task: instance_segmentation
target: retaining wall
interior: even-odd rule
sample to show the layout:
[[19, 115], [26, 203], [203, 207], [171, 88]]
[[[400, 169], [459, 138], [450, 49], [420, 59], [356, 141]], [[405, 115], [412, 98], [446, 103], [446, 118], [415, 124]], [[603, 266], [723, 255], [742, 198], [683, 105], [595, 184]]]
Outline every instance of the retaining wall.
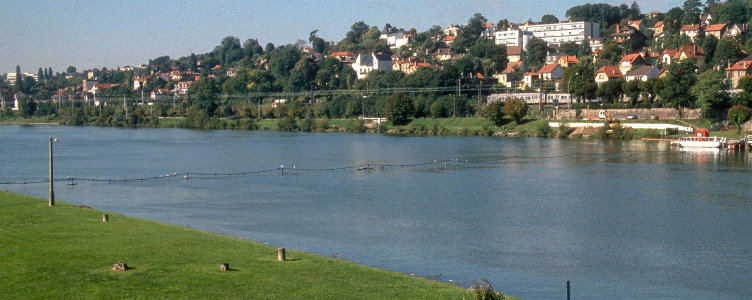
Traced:
[[[582, 109], [578, 117], [574, 109], [569, 110], [560, 106], [558, 119], [598, 119], [598, 115], [601, 110], [607, 111], [613, 119], [619, 119], [624, 120], [630, 115], [637, 115], [639, 119], [679, 119], [679, 110], [671, 108], [636, 109]], [[700, 109], [683, 109], [683, 114], [682, 118], [689, 119], [699, 119], [701, 115]]]

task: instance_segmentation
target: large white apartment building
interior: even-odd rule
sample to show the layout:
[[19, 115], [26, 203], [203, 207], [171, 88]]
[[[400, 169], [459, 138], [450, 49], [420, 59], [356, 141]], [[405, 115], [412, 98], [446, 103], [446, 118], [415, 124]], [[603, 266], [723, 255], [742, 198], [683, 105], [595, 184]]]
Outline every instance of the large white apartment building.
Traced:
[[534, 37], [531, 32], [527, 32], [520, 30], [510, 29], [505, 30], [507, 31], [495, 31], [495, 42], [497, 45], [516, 46], [522, 46], [524, 49], [528, 41]]
[[528, 23], [519, 26], [520, 31], [530, 32], [535, 37], [543, 40], [550, 44], [555, 43], [559, 44], [569, 42], [575, 42], [578, 44], [582, 43], [585, 39], [592, 38], [600, 38], [600, 23], [582, 22], [565, 22], [549, 24], [532, 24], [528, 22]]
[[[16, 77], [16, 73], [14, 72], [10, 72], [12, 73], [6, 73], [6, 82], [7, 80], [9, 84], [13, 85], [17, 79]], [[38, 76], [37, 74], [25, 73], [21, 73], [21, 79], [23, 79], [25, 77], [29, 77], [29, 76], [33, 77], [35, 81], [38, 81]]]

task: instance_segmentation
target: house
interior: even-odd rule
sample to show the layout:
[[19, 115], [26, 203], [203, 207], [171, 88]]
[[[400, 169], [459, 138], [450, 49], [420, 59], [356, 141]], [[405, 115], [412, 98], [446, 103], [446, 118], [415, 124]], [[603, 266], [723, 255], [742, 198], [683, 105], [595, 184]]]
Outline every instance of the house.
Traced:
[[151, 92], [151, 99], [154, 100], [161, 100], [168, 99], [172, 97], [171, 91], [169, 89], [163, 88], [158, 88]]
[[443, 30], [444, 35], [449, 36], [456, 36], [459, 29], [460, 29], [459, 25], [450, 24], [449, 27]]
[[663, 66], [666, 66], [671, 64], [678, 51], [678, 49], [665, 49], [661, 55], [660, 57], [660, 61]]
[[516, 76], [516, 72], [522, 64], [521, 60], [516, 62], [513, 62], [508, 64], [506, 69], [502, 72], [493, 76], [498, 79], [499, 84], [503, 85], [511, 89], [513, 83], [517, 80]]
[[646, 28], [645, 25], [645, 23], [641, 20], [637, 21], [629, 21], [627, 25], [637, 29], [638, 30], [642, 30]]
[[545, 62], [545, 64], [551, 64], [556, 63], [556, 62], [559, 58], [560, 57], [565, 57], [570, 56], [566, 53], [562, 52], [557, 52], [553, 53], [549, 53], [546, 57]]
[[507, 57], [510, 63], [515, 62], [521, 61], [521, 57], [523, 48], [522, 46], [507, 46]]
[[619, 67], [621, 74], [625, 74], [634, 67], [636, 66], [645, 65], [646, 63], [642, 55], [640, 54], [629, 54], [631, 55], [626, 55], [622, 57], [619, 63]]
[[556, 63], [552, 63], [554, 64], [549, 64], [545, 65], [537, 72], [539, 76], [542, 80], [557, 80], [563, 78], [564, 68]]
[[611, 37], [615, 43], [621, 43], [627, 41], [631, 41], [634, 45], [638, 45], [642, 44], [647, 37], [641, 32], [637, 28], [630, 26], [625, 26], [620, 28], [617, 24], [617, 32], [611, 35]]
[[685, 45], [678, 49], [675, 58], [680, 61], [689, 58], [696, 58], [698, 66], [704, 64], [705, 59], [705, 55], [703, 49], [698, 45], [694, 44], [692, 45]]
[[682, 26], [680, 30], [679, 29], [680, 34], [686, 35], [694, 42], [696, 37], [698, 36], [700, 28], [700, 24], [693, 24], [689, 25], [686, 25]]
[[722, 37], [725, 38], [735, 38], [740, 36], [744, 34], [748, 29], [749, 25], [747, 24], [736, 24], [729, 27], [728, 28], [725, 32]]
[[226, 71], [226, 76], [229, 77], [235, 77], [237, 76], [237, 72], [235, 68], [231, 68]]
[[433, 57], [437, 60], [441, 61], [445, 61], [455, 59], [457, 55], [450, 49], [452, 48], [439, 48], [441, 49], [436, 49], [438, 50], [430, 55]]
[[446, 45], [451, 45], [456, 38], [456, 36], [448, 35], [449, 36], [444, 36], [442, 40], [443, 40]]
[[646, 81], [650, 78], [657, 77], [661, 70], [656, 67], [652, 66], [643, 66], [637, 69], [626, 73], [624, 77], [626, 81], [637, 80]]
[[484, 25], [484, 30], [479, 37], [489, 39], [494, 39], [496, 35], [497, 27], [494, 23], [488, 23]]
[[743, 77], [750, 75], [752, 75], [752, 61], [746, 60], [747, 59], [740, 61], [733, 65], [732, 66], [729, 62], [729, 66], [725, 70], [727, 75], [727, 79], [731, 80], [731, 88], [738, 88], [739, 80]]
[[561, 56], [555, 61], [565, 69], [578, 63], [579, 61], [576, 56]]
[[525, 74], [524, 72], [522, 84], [519, 88], [523, 89], [527, 87], [532, 87], [534, 81], [540, 79], [539, 74], [538, 74], [534, 72], [526, 72]]
[[357, 56], [355, 63], [350, 66], [355, 70], [357, 75], [357, 79], [362, 79], [366, 77], [368, 73], [374, 70], [379, 69], [384, 69], [388, 71], [392, 70], [392, 60], [390, 56], [385, 54], [361, 54]]
[[267, 70], [269, 69], [268, 60], [264, 59], [262, 59], [254, 64], [255, 67], [261, 67]]
[[15, 93], [13, 98], [14, 102], [14, 107], [13, 105], [12, 110], [18, 110], [19, 108], [19, 100], [25, 97], [26, 95], [26, 94], [22, 92], [19, 92]]
[[604, 46], [604, 43], [605, 39], [603, 38], [591, 38], [587, 39], [589, 45], [591, 49], [591, 51], [602, 50]]
[[189, 88], [192, 83], [191, 81], [180, 81], [174, 85], [173, 92], [174, 94], [179, 95], [183, 95], [187, 94]]
[[712, 16], [709, 12], [708, 14], [701, 14], [700, 19], [700, 23], [704, 26], [709, 26], [712, 22]]
[[94, 92], [93, 91], [98, 82], [97, 80], [85, 79], [84, 78], [81, 85], [83, 92], [88, 93]]
[[595, 81], [599, 86], [605, 82], [618, 78], [622, 78], [623, 75], [617, 66], [604, 66], [597, 71], [595, 77]]
[[593, 60], [596, 61], [598, 60], [600, 56], [604, 51], [605, 50], [599, 49], [598, 50], [594, 50], [593, 53]]
[[704, 30], [706, 36], [710, 36], [710, 35], [714, 36], [719, 39], [722, 37], [725, 32], [727, 28], [726, 24], [725, 23], [723, 24], [716, 24], [708, 25]]
[[653, 31], [655, 36], [664, 32], [664, 22], [662, 21], [658, 21], [660, 22], [655, 23], [655, 25], [651, 28]]
[[424, 67], [434, 67], [434, 66], [425, 62], [419, 58], [415, 57], [410, 57], [400, 60], [394, 60], [392, 64], [392, 71], [401, 71], [407, 74], [411, 74], [418, 70], [419, 68]]
[[332, 57], [339, 60], [341, 62], [339, 63], [350, 65], [355, 62], [356, 57], [357, 59], [357, 54], [350, 52], [335, 52], [328, 56], [328, 57]]

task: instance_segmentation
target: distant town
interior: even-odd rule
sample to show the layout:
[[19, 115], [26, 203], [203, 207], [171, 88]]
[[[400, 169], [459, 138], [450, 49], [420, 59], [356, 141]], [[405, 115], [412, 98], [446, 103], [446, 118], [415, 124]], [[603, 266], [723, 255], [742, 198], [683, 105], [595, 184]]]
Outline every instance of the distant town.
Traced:
[[[733, 105], [749, 106], [752, 95], [752, 55], [752, 39], [748, 39], [752, 8], [738, 1], [723, 2], [687, 0], [683, 5], [664, 12], [654, 11], [643, 13], [635, 1], [631, 5], [587, 4], [566, 9], [566, 21], [546, 14], [539, 21], [511, 22], [504, 18], [494, 23], [480, 13], [473, 15], [466, 24], [437, 25], [423, 32], [386, 24], [373, 26], [357, 21], [339, 42], [325, 41], [313, 30], [307, 39], [284, 45], [262, 44], [256, 39], [241, 40], [232, 36], [225, 37], [210, 53], [188, 55], [177, 59], [165, 56], [152, 59], [147, 63], [110, 69], [79, 70], [74, 66], [55, 72], [51, 68], [40, 67], [36, 73], [18, 69], [5, 74], [0, 84], [0, 107], [6, 114], [30, 112], [22, 107], [34, 103], [33, 115], [72, 114], [68, 109], [80, 106], [102, 106], [118, 100], [121, 105], [156, 104], [159, 116], [174, 116], [190, 105], [211, 117], [278, 117], [289, 113], [303, 118], [309, 108], [316, 117], [338, 118], [351, 116], [383, 114], [383, 104], [371, 97], [387, 97], [388, 93], [407, 92], [416, 103], [415, 117], [446, 117], [457, 114], [457, 97], [462, 97], [461, 114], [472, 115], [475, 105], [485, 105], [486, 99], [497, 99], [500, 94], [533, 93], [565, 93], [571, 102], [623, 103], [632, 107], [700, 108], [705, 117], [721, 116]], [[276, 104], [285, 103], [288, 109], [296, 103], [327, 103], [323, 108], [298, 107], [292, 112], [275, 111]], [[269, 110], [254, 109], [253, 104], [270, 104]], [[450, 110], [448, 97], [452, 97], [454, 107]], [[370, 102], [358, 100], [366, 96]]]

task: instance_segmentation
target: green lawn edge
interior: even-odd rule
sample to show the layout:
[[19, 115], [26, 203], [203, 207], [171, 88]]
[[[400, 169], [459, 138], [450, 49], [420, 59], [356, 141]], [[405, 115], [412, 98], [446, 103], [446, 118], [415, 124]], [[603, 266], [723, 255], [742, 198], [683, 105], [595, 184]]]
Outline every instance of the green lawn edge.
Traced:
[[[4, 191], [0, 193], [0, 299], [44, 298], [51, 299], [125, 298], [132, 299], [211, 299], [215, 298], [232, 299], [461, 299], [473, 299], [467, 290], [452, 284], [428, 280], [390, 271], [363, 266], [348, 261], [295, 251], [286, 251], [287, 261], [277, 261], [277, 248], [237, 238], [77, 206], [57, 201], [54, 207], [48, 206], [48, 200]], [[126, 262], [130, 269], [124, 272], [111, 271], [115, 262]], [[229, 263], [230, 271], [222, 272], [219, 265], [224, 262]], [[102, 221], [104, 213], [108, 214], [108, 222]]]

